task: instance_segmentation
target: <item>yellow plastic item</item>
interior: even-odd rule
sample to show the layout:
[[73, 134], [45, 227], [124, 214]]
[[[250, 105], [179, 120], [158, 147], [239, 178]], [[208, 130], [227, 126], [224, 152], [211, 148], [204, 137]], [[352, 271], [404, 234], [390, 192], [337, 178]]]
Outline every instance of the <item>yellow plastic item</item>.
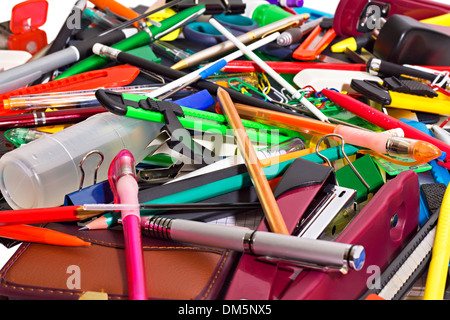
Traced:
[[[166, 9], [160, 11], [154, 14], [149, 16], [149, 18], [155, 21], [159, 22], [177, 13], [174, 10], [170, 8], [166, 8]], [[182, 28], [180, 28], [175, 30], [161, 38], [160, 39], [160, 40], [165, 41], [172, 41], [178, 38], [182, 30]]]
[[433, 98], [397, 92], [389, 91], [392, 100], [390, 104], [384, 106], [390, 107], [410, 110], [411, 111], [419, 111], [431, 113], [436, 114], [446, 115], [450, 115], [450, 97], [442, 93], [438, 92], [438, 96]]

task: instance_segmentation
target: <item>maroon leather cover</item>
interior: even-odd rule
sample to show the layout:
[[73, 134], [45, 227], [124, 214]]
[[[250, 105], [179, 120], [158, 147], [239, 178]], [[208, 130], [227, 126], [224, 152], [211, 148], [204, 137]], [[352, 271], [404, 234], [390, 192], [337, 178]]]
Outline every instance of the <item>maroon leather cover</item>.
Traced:
[[[298, 300], [356, 300], [367, 290], [367, 285], [377, 268], [381, 272], [385, 269], [391, 260], [395, 258], [408, 238], [417, 230], [419, 214], [419, 185], [417, 174], [410, 170], [401, 173], [396, 177], [385, 184], [340, 234], [335, 241], [365, 246], [366, 258], [364, 266], [360, 271], [349, 270], [348, 274], [308, 270], [260, 261], [255, 257], [247, 254], [243, 255], [233, 277], [225, 298], [232, 299], [267, 300], [275, 299]], [[296, 276], [297, 271], [302, 272]], [[391, 221], [396, 221], [394, 226]]]
[[[105, 292], [111, 300], [128, 299], [127, 286], [126, 265], [123, 242], [123, 233], [120, 229], [80, 231], [78, 226], [68, 223], [47, 225], [52, 229], [75, 235], [92, 244], [88, 247], [65, 247], [41, 244], [23, 243], [0, 272], [0, 295], [12, 298], [29, 299], [79, 299], [86, 291]], [[149, 299], [160, 299], [205, 300], [216, 299], [222, 290], [223, 285], [235, 258], [236, 252], [212, 248], [184, 245], [179, 243], [156, 240], [143, 236], [145, 266], [147, 271], [147, 284]]]

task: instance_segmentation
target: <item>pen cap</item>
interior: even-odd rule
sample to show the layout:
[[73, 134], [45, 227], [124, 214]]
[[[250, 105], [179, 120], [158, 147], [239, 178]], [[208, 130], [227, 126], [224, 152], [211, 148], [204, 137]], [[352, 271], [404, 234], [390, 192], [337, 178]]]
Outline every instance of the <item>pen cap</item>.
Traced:
[[255, 8], [252, 15], [252, 19], [256, 21], [259, 26], [264, 26], [282, 19], [292, 16], [292, 14], [286, 11], [282, 8], [276, 5], [270, 4], [262, 4]]
[[0, 160], [0, 189], [8, 204], [14, 209], [23, 209], [58, 206], [63, 205], [65, 195], [78, 190], [83, 179], [83, 188], [92, 185], [94, 180], [96, 169], [101, 160], [100, 154], [92, 154], [85, 158], [89, 152], [96, 150], [104, 156], [103, 160], [97, 171], [97, 181], [107, 180], [108, 167], [115, 156], [123, 149], [128, 149], [134, 156], [137, 162], [142, 160], [148, 153], [145, 148], [161, 129], [161, 124], [118, 116], [110, 113], [101, 113], [51, 135], [43, 137], [5, 154]]

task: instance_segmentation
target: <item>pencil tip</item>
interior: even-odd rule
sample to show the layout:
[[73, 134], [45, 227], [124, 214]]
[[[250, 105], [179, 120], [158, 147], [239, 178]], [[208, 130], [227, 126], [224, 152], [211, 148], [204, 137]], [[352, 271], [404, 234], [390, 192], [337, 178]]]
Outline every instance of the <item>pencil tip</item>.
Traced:
[[80, 231], [87, 230], [89, 230], [89, 227], [86, 225], [82, 227], [78, 230]]

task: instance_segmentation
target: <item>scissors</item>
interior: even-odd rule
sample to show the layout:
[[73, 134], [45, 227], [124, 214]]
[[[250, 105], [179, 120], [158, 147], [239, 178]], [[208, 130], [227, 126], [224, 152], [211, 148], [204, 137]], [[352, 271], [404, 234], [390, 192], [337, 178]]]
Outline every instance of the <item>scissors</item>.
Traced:
[[[211, 46], [229, 40], [225, 37], [209, 23], [205, 22], [193, 22], [183, 26], [183, 32], [185, 39], [206, 46]], [[258, 23], [252, 19], [242, 15], [227, 15], [223, 13], [214, 15], [214, 18], [230, 31], [236, 37], [259, 27]]]

